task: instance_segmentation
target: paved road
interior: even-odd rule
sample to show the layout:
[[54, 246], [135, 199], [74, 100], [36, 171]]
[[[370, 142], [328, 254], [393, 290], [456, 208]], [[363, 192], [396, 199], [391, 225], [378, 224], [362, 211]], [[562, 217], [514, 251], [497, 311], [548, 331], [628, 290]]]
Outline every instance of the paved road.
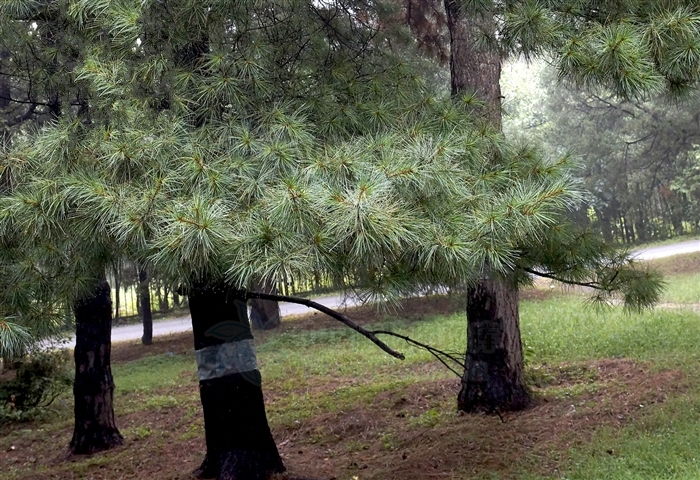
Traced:
[[641, 249], [635, 252], [635, 258], [642, 260], [648, 260], [682, 254], [686, 254], [700, 251], [700, 240], [694, 240], [675, 244]]
[[[647, 260], [700, 251], [700, 239], [676, 244], [641, 249], [635, 252], [635, 257], [641, 260]], [[179, 318], [153, 322], [153, 336], [161, 336], [191, 330], [191, 320], [189, 316]], [[112, 341], [117, 342], [141, 339], [143, 327], [139, 324], [114, 327], [112, 331]], [[359, 302], [352, 298], [346, 299], [341, 295], [317, 298], [316, 301], [330, 308], [335, 308], [343, 305], [354, 306]], [[308, 313], [314, 310], [302, 305], [282, 303], [280, 307], [282, 316], [297, 315]], [[74, 339], [70, 340], [69, 347], [74, 346]]]
[[[183, 316], [183, 317], [167, 320], [153, 322], [153, 337], [160, 336], [187, 331], [192, 329], [190, 316]], [[141, 324], [133, 324], [131, 325], [117, 326], [112, 329], [112, 342], [120, 342], [140, 339], [143, 332], [143, 328]], [[354, 306], [358, 304], [357, 300], [353, 298], [346, 298], [341, 295], [336, 295], [317, 298], [313, 300], [330, 308], [335, 308], [345, 306]], [[316, 311], [303, 305], [284, 303], [280, 303], [281, 316], [300, 315]], [[68, 348], [74, 348], [76, 339], [72, 336], [70, 341], [67, 345]]]

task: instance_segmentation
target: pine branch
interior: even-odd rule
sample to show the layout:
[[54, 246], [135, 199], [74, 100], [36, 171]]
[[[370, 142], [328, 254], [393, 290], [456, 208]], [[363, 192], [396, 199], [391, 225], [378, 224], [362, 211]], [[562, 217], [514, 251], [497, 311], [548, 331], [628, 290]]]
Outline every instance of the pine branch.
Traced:
[[248, 291], [246, 294], [246, 299], [257, 299], [279, 301], [304, 305], [319, 311], [339, 321], [367, 338], [374, 343], [381, 349], [392, 356], [399, 359], [404, 360], [405, 356], [401, 353], [394, 350], [376, 337], [375, 333], [367, 330], [344, 315], [323, 305], [308, 299], [260, 292], [254, 292]]
[[376, 330], [371, 332], [378, 335], [386, 335], [391, 336], [405, 340], [408, 343], [412, 345], [426, 350], [434, 356], [448, 369], [454, 373], [460, 378], [462, 378], [462, 373], [461, 373], [448, 365], [448, 363], [443, 359], [446, 358], [454, 362], [463, 370], [466, 368], [465, 364], [457, 358], [448, 353], [426, 344], [417, 341], [409, 337], [389, 331], [380, 330]]
[[[600, 283], [596, 282], [580, 282], [560, 277], [553, 273], [547, 272], [542, 272], [528, 268], [524, 268], [524, 271], [531, 274], [545, 278], [551, 279], [565, 284], [577, 286], [586, 287], [592, 288], [598, 290], [606, 290]], [[612, 283], [618, 275], [619, 271], [617, 271], [609, 282]]]

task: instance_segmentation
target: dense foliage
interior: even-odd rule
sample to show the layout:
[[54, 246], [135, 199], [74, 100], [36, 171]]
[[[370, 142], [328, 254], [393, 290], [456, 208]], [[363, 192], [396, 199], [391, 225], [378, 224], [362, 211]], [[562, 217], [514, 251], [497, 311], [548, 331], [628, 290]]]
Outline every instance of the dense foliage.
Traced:
[[[266, 6], [252, 3], [237, 7], [214, 1], [205, 13], [202, 6], [185, 3], [166, 6], [159, 4], [99, 8], [98, 4], [64, 12], [43, 7], [23, 13], [29, 20], [6, 22], [5, 28], [27, 29], [30, 19], [55, 16], [64, 40], [73, 46], [76, 76], [63, 90], [70, 93], [56, 121], [32, 135], [18, 136], [5, 158], [6, 175], [12, 176], [12, 195], [3, 198], [3, 234], [34, 250], [48, 241], [54, 249], [43, 249], [41, 263], [78, 281], [92, 276], [118, 250], [152, 260], [157, 268], [182, 282], [201, 275], [226, 275], [238, 284], [246, 284], [255, 274], [282, 278], [317, 269], [355, 279], [382, 291], [411, 282], [467, 278], [487, 256], [494, 265], [514, 265], [516, 241], [555, 221], [555, 214], [575, 202], [578, 194], [565, 168], [504, 145], [495, 133], [474, 124], [465, 107], [431, 96], [407, 61], [378, 47], [381, 30], [331, 8], [319, 8], [300, 2], [282, 2], [285, 20], [265, 16]], [[55, 37], [49, 22], [25, 33], [30, 47]], [[353, 43], [340, 49], [328, 40], [353, 30]], [[505, 160], [494, 166], [488, 160], [495, 151]]]
[[49, 351], [47, 352], [37, 352], [32, 355], [18, 361], [14, 372], [10, 379], [4, 378], [0, 380], [0, 424], [5, 421], [28, 420], [39, 414], [52, 404], [57, 397], [65, 392], [71, 387], [72, 377], [70, 373], [70, 359], [67, 351]]
[[[569, 158], [550, 160], [530, 148], [511, 145], [471, 113], [478, 103], [473, 96], [442, 98], [443, 89], [414, 50], [396, 24], [397, 11], [360, 2], [167, 2], [30, 2], [17, 0], [1, 5], [0, 37], [8, 38], [2, 58], [6, 90], [16, 103], [40, 113], [9, 140], [2, 157], [3, 193], [0, 224], [5, 254], [23, 280], [20, 290], [33, 299], [22, 304], [13, 295], [3, 300], [7, 313], [83, 294], [120, 255], [151, 264], [174, 284], [213, 275], [245, 286], [257, 277], [288, 281], [317, 271], [387, 299], [427, 284], [465, 284], [478, 277], [486, 262], [497, 270], [510, 271], [517, 265], [553, 273], [563, 262], [555, 251], [529, 259], [522, 253], [560, 244], [546, 241], [551, 227], [562, 223], [562, 213], [580, 203], [580, 188], [571, 177]], [[503, 21], [504, 43], [527, 54], [536, 52], [530, 39], [546, 37], [547, 28], [533, 16], [518, 29], [514, 9], [539, 9], [558, 25], [550, 45], [574, 31], [594, 33], [597, 17], [575, 22], [563, 5], [515, 2]], [[571, 253], [569, 260], [581, 255], [580, 268], [565, 268], [599, 285], [605, 276], [619, 282], [622, 277], [584, 269], [597, 262], [605, 272], [628, 267], [599, 246]], [[582, 61], [559, 66], [562, 73], [586, 80], [578, 68]], [[654, 300], [645, 294], [633, 296], [638, 307]], [[581, 234], [568, 232], [569, 246], [580, 245]], [[643, 270], [632, 275], [644, 281], [655, 278]]]

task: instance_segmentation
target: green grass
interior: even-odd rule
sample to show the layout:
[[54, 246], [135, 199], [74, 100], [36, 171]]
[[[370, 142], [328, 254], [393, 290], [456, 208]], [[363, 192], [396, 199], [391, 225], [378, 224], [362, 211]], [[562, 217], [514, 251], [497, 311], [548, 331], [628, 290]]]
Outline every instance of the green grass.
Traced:
[[668, 278], [665, 292], [663, 293], [661, 301], [666, 303], [683, 304], [695, 304], [700, 303], [700, 273], [694, 274], [679, 275]]
[[605, 479], [610, 480], [648, 480], [652, 479], [697, 480], [700, 476], [700, 401], [697, 390], [690, 394], [672, 399], [662, 407], [655, 408], [647, 415], [620, 430], [605, 428], [599, 429], [590, 444], [573, 450], [570, 458], [568, 471], [559, 476], [541, 477], [523, 474], [523, 478], [531, 480], [540, 479], [593, 480]]
[[600, 311], [584, 305], [581, 298], [561, 298], [522, 305], [522, 334], [529, 360], [535, 363], [574, 361], [593, 359], [626, 357], [636, 359], [653, 361], [661, 366], [676, 365], [680, 364], [690, 368], [700, 357], [700, 316], [689, 311], [679, 310], [657, 309], [639, 314], [629, 314], [618, 308]]
[[[533, 480], [556, 479], [584, 480], [671, 479], [700, 479], [700, 381], [696, 374], [700, 360], [700, 315], [689, 309], [662, 308], [640, 314], [626, 314], [620, 308], [598, 311], [584, 303], [582, 297], [561, 295], [548, 300], [521, 302], [521, 327], [529, 379], [554, 398], [574, 398], [598, 392], [603, 386], [595, 368], [585, 363], [591, 360], [622, 357], [648, 363], [653, 371], [678, 368], [686, 373], [687, 389], [669, 396], [668, 402], [647, 406], [637, 418], [623, 428], [599, 428], [591, 440], [562, 453], [565, 459], [559, 474], [548, 477], [536, 476], [539, 459], [525, 459], [519, 478]], [[380, 351], [376, 346], [349, 329], [334, 329], [265, 335], [256, 342], [265, 391], [275, 399], [266, 405], [271, 426], [294, 428], [301, 420], [333, 412], [346, 411], [372, 405], [380, 394], [399, 391], [421, 381], [451, 377], [451, 372], [436, 368], [430, 355], [397, 339], [385, 338], [388, 344], [407, 355], [403, 362]], [[151, 356], [113, 366], [118, 416], [146, 410], [157, 412], [180, 407], [185, 426], [174, 439], [180, 442], [203, 436], [196, 386], [196, 367], [192, 354], [168, 354]], [[451, 315], [430, 317], [420, 321], [390, 318], [372, 327], [397, 331], [447, 351], [462, 352], [467, 341], [464, 313]], [[452, 405], [429, 404], [423, 412], [405, 420], [410, 428], [417, 430], [459, 422]], [[676, 303], [700, 303], [700, 289], [694, 289], [693, 281], [700, 282], [700, 274], [670, 276], [665, 301]], [[26, 438], [40, 440], [47, 432], [66, 427], [71, 405], [65, 404], [54, 418], [11, 433], [7, 440]], [[81, 475], [117, 456], [126, 455], [126, 450], [64, 466]], [[128, 437], [145, 441], [161, 438], [156, 426], [135, 424], [123, 430]], [[388, 453], [403, 444], [393, 431], [385, 431], [380, 441]], [[359, 439], [346, 445], [348, 453], [364, 451], [372, 441]], [[7, 478], [22, 478], [27, 472], [17, 469]], [[479, 478], [500, 478], [493, 472], [481, 472]], [[557, 383], [561, 378], [574, 381]]]
[[196, 368], [193, 356], [184, 354], [166, 354], [145, 357], [125, 364], [114, 365], [112, 369], [118, 393], [126, 395], [136, 392], [149, 392], [157, 388], [180, 386], [191, 382], [191, 378], [195, 377]]
[[[555, 362], [615, 357], [626, 357], [650, 362], [655, 369], [675, 368], [684, 370], [694, 380], [685, 394], [673, 397], [666, 403], [650, 407], [642, 417], [621, 429], [603, 428], [598, 430], [590, 443], [570, 450], [566, 471], [560, 475], [541, 477], [523, 472], [521, 479], [609, 480], [654, 479], [694, 480], [700, 478], [700, 384], [695, 378], [700, 358], [700, 316], [688, 310], [671, 310], [659, 309], [639, 315], [627, 315], [617, 309], [598, 314], [589, 309], [575, 308], [580, 299], [560, 299], [536, 304], [526, 304], [523, 313], [523, 336], [534, 362]], [[674, 293], [687, 284], [683, 277], [672, 277], [669, 282]]]

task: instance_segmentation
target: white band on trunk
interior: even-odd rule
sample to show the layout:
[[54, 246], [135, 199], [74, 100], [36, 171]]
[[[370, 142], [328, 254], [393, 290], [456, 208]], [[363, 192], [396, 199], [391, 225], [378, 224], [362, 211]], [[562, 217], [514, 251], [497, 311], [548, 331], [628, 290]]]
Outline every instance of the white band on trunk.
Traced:
[[195, 351], [198, 370], [199, 381], [219, 378], [231, 374], [247, 372], [257, 370], [257, 364], [253, 338], [244, 340], [235, 341], [207, 347]]

